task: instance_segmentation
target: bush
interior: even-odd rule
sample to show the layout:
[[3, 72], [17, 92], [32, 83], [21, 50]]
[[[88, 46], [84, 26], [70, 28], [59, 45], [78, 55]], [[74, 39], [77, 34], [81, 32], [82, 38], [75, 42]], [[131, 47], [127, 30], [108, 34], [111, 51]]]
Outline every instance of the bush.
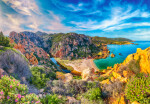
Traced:
[[101, 100], [101, 92], [100, 88], [93, 88], [89, 90], [84, 94], [83, 95], [84, 97], [92, 101], [93, 100]]
[[87, 91], [92, 88], [96, 88], [101, 86], [100, 85], [99, 82], [86, 81], [78, 80], [71, 80], [70, 82], [66, 82], [66, 83], [60, 80], [55, 80], [51, 81], [48, 81], [46, 91], [47, 89], [47, 92], [51, 93], [55, 93], [60, 95], [69, 96], [75, 96], [75, 97], [79, 94], [85, 93]]
[[10, 43], [8, 42], [10, 42], [8, 37], [5, 37], [1, 31], [0, 33], [0, 44], [1, 46], [10, 47]]
[[126, 98], [130, 100], [131, 102], [136, 101], [137, 101], [142, 104], [149, 104], [150, 102], [150, 77], [149, 75], [139, 74], [131, 78], [128, 82], [125, 90]]
[[3, 104], [15, 104], [15, 103], [19, 104], [22, 103], [20, 104], [25, 103], [30, 103], [34, 104], [35, 103], [40, 103], [39, 99], [38, 98], [35, 94], [27, 94], [28, 92], [27, 86], [22, 84], [20, 84], [20, 82], [12, 77], [5, 76], [1, 76], [3, 77], [0, 80], [0, 102]]
[[93, 88], [89, 90], [85, 93], [81, 95], [83, 96], [82, 97], [81, 102], [85, 102], [84, 103], [86, 102], [86, 104], [103, 104], [103, 101], [101, 97], [101, 92], [100, 88]]
[[47, 96], [41, 99], [42, 104], [64, 104], [65, 101], [61, 99], [58, 98], [56, 94], [52, 95], [45, 95]]
[[119, 95], [124, 92], [124, 83], [119, 81], [119, 80], [114, 81], [116, 82], [110, 82], [110, 84], [104, 84], [102, 88], [103, 96], [104, 96], [111, 97], [109, 96], [115, 97]]
[[50, 71], [51, 70], [47, 71], [46, 70], [44, 67], [39, 67], [35, 66], [37, 67], [32, 67], [31, 70], [33, 77], [30, 78], [30, 83], [34, 85], [38, 88], [40, 88], [38, 89], [42, 88], [46, 86], [46, 82], [49, 80], [51, 79], [49, 78], [56, 78], [56, 77], [55, 73]]
[[140, 71], [140, 67], [139, 63], [140, 57], [139, 60], [135, 61], [137, 60], [131, 60], [129, 63], [128, 68], [136, 74], [138, 74]]

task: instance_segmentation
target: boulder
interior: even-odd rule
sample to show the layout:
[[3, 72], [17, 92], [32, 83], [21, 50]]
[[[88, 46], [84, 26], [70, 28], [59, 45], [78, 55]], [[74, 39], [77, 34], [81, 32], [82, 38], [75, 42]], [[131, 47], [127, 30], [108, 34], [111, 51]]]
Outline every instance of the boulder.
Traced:
[[92, 76], [91, 78], [92, 74], [92, 69], [88, 68], [88, 69], [83, 70], [82, 75], [81, 73], [82, 79], [83, 80], [87, 81], [92, 80]]
[[72, 80], [73, 79], [73, 75], [69, 73], [65, 74], [65, 82], [68, 82]]
[[112, 58], [115, 57], [115, 54], [112, 53], [111, 56]]
[[110, 84], [109, 79], [105, 79], [107, 80], [103, 80], [103, 81], [99, 83], [104, 84], [109, 84], [109, 82]]

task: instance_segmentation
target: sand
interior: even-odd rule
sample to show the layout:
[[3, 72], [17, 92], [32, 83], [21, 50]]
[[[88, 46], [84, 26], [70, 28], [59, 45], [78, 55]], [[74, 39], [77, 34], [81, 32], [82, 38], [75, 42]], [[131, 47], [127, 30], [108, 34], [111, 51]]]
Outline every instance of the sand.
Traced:
[[88, 69], [92, 69], [92, 68], [96, 71], [100, 70], [96, 67], [96, 66], [93, 61], [93, 59], [79, 59], [81, 60], [77, 60], [71, 61], [67, 63], [66, 64], [66, 65], [71, 66], [73, 67], [75, 71], [82, 72], [84, 70], [90, 68]]

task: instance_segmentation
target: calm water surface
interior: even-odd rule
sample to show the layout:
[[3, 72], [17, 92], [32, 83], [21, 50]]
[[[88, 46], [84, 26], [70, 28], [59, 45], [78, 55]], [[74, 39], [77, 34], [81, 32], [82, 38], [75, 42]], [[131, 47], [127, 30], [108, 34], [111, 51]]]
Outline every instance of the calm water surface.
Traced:
[[[114, 64], [121, 63], [124, 61], [126, 57], [130, 54], [136, 53], [137, 48], [145, 49], [149, 47], [150, 47], [150, 41], [137, 41], [132, 43], [137, 43], [138, 45], [131, 44], [129, 45], [107, 45], [109, 50], [110, 50], [110, 53], [114, 53], [115, 55], [114, 59], [113, 57], [112, 59], [110, 56], [105, 59], [98, 59], [94, 60], [94, 62], [96, 65], [100, 70], [108, 68], [106, 67], [109, 66], [114, 66]], [[121, 55], [118, 54], [121, 53]]]

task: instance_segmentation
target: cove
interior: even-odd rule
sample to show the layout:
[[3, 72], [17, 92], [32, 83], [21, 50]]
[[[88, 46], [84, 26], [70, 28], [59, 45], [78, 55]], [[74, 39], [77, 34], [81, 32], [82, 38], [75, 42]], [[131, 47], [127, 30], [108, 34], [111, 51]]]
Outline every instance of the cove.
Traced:
[[[56, 58], [50, 58], [53, 62], [54, 63], [60, 68], [62, 67], [57, 63], [58, 62], [54, 59]], [[70, 73], [71, 71], [64, 69], [59, 70], [61, 73], [61, 70], [66, 73]]]
[[[110, 56], [105, 59], [95, 59], [94, 62], [98, 69], [102, 70], [107, 68], [108, 66], [112, 66], [113, 68], [114, 64], [121, 63], [125, 60], [126, 57], [130, 54], [136, 53], [137, 48], [141, 48], [143, 50], [149, 47], [150, 47], [150, 41], [136, 41], [132, 43], [137, 43], [138, 45], [131, 44], [127, 45], [112, 45], [114, 44], [110, 45], [107, 45], [108, 48], [110, 52], [110, 54], [113, 53], [116, 55], [114, 56], [116, 57], [112, 58]], [[121, 55], [118, 54], [121, 53]]]

